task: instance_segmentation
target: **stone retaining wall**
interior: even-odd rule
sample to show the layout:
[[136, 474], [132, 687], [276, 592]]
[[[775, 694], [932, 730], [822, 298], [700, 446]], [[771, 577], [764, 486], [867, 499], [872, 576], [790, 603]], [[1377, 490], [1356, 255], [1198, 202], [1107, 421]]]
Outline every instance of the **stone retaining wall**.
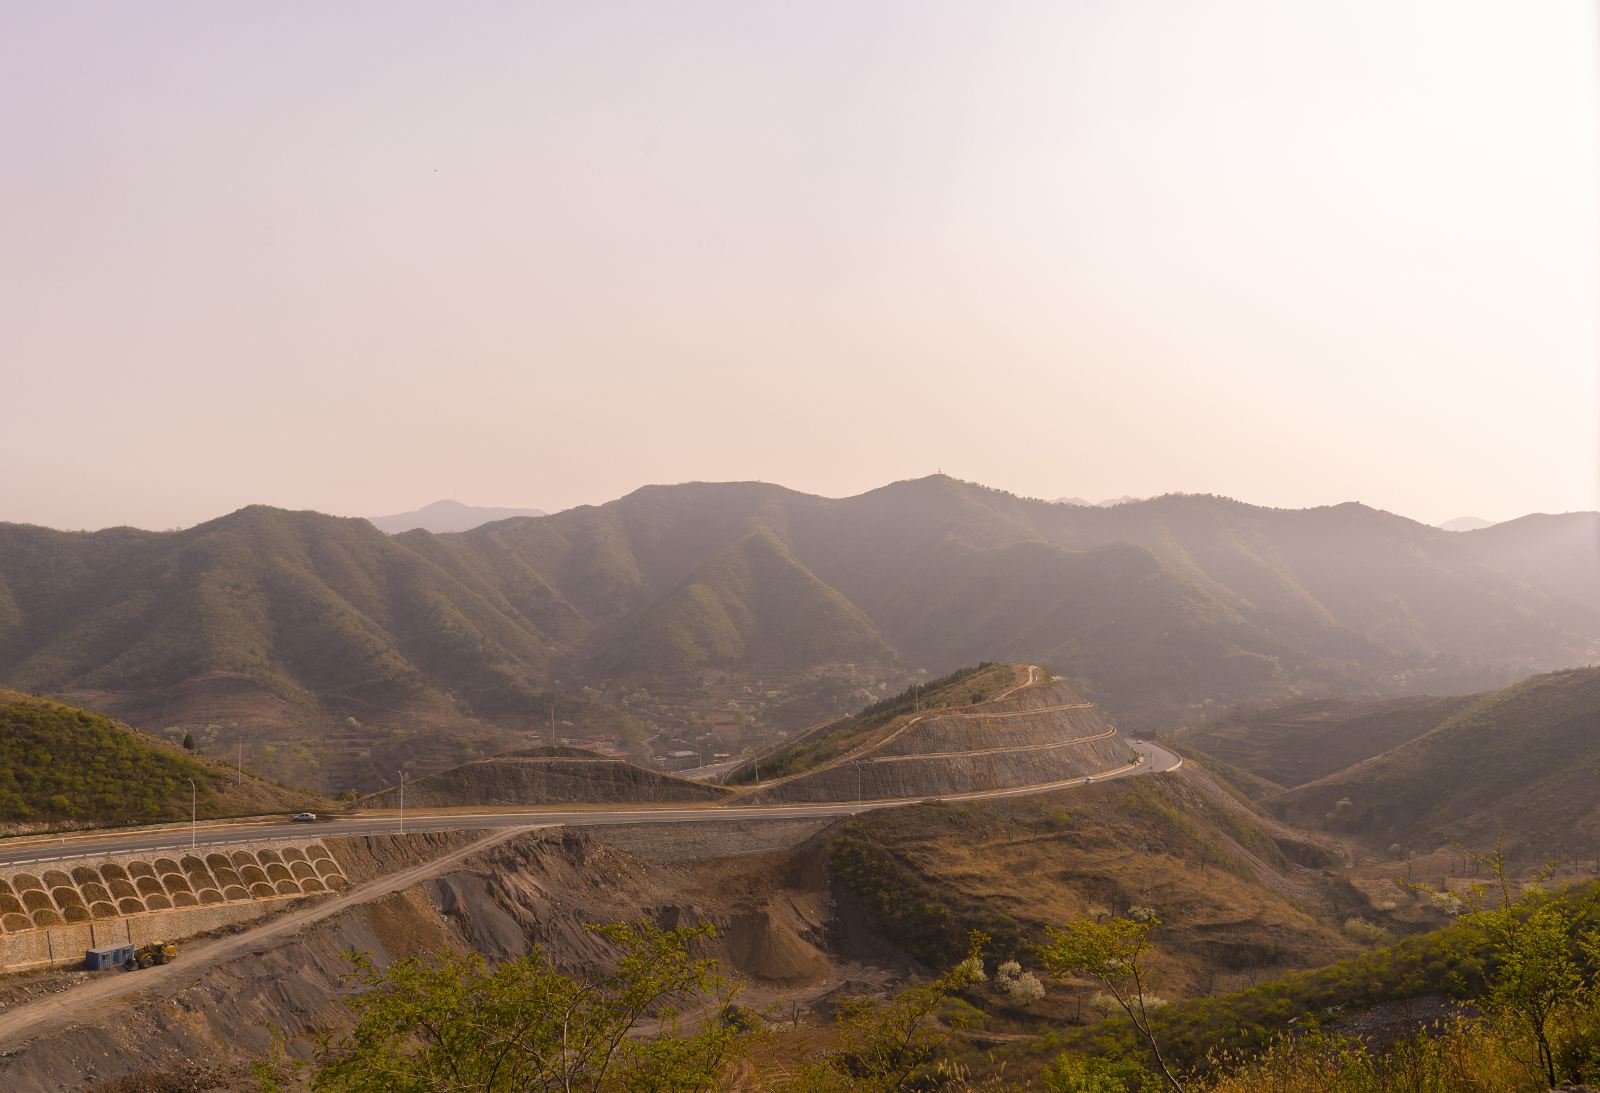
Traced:
[[8, 970], [48, 963], [81, 961], [85, 949], [101, 945], [183, 937], [263, 915], [272, 902], [323, 894], [349, 886], [341, 868], [321, 842], [261, 843], [82, 858], [0, 867], [0, 966]]

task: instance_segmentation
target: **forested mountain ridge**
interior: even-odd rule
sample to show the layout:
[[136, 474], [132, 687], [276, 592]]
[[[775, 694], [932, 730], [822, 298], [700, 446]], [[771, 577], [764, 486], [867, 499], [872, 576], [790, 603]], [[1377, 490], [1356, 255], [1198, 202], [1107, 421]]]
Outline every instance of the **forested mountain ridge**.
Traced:
[[552, 681], [719, 666], [734, 669], [880, 659], [936, 671], [988, 658], [1040, 661], [1065, 674], [1113, 713], [1153, 725], [1202, 705], [1309, 690], [1448, 691], [1496, 686], [1533, 671], [1600, 660], [1600, 584], [1552, 578], [1582, 572], [1594, 555], [1595, 514], [1531, 518], [1475, 532], [1451, 533], [1355, 504], [1308, 510], [1269, 510], [1222, 498], [1176, 495], [1104, 508], [1054, 505], [934, 475], [842, 499], [825, 499], [758, 482], [645, 487], [609, 504], [496, 522], [464, 533], [385, 535], [367, 521], [253, 506], [184, 531], [72, 533], [0, 524], [0, 682], [51, 693], [173, 694], [221, 679], [264, 689], [285, 702], [364, 715], [407, 706], [481, 718], [526, 712]]

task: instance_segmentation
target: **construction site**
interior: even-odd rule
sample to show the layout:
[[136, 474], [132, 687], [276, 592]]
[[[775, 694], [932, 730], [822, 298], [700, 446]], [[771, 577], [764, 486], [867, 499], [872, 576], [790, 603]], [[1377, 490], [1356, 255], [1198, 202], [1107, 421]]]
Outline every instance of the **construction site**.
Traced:
[[979, 799], [1139, 773], [1142, 759], [1066, 685], [1018, 665], [1017, 683], [986, 701], [889, 717], [831, 760], [781, 779], [734, 788], [676, 778], [570, 749], [536, 749], [455, 767], [408, 785], [405, 813], [396, 792], [367, 799], [341, 814], [320, 817], [316, 835], [280, 820], [211, 823], [176, 846], [180, 828], [152, 829], [147, 850], [97, 852], [95, 837], [29, 843], [38, 854], [0, 864], [0, 1084], [9, 1090], [91, 1089], [133, 1073], [193, 1073], [197, 1088], [231, 1089], [251, 1059], [311, 1057], [317, 1035], [341, 1028], [348, 952], [369, 952], [376, 963], [441, 951], [478, 952], [493, 962], [524, 955], [537, 946], [573, 968], [604, 958], [586, 924], [646, 917], [663, 924], [711, 922], [718, 930], [707, 951], [746, 980], [747, 996], [809, 1004], [848, 984], [883, 984], [910, 972], [906, 960], [859, 957], [877, 947], [854, 938], [865, 927], [843, 898], [829, 866], [829, 829], [852, 814], [937, 798]]

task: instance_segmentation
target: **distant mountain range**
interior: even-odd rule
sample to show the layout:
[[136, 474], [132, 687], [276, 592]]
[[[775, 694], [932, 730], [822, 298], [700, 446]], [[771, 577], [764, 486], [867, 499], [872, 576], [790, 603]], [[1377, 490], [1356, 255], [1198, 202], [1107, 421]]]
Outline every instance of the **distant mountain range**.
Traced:
[[370, 522], [386, 533], [395, 534], [410, 530], [420, 529], [435, 533], [446, 533], [468, 531], [488, 523], [516, 517], [535, 517], [545, 515], [543, 510], [524, 508], [510, 508], [471, 506], [452, 500], [440, 500], [413, 511], [394, 515], [368, 518]]
[[1443, 530], [1459, 532], [1479, 530], [1493, 526], [1495, 522], [1472, 516], [1463, 516], [1436, 525]]
[[1092, 502], [1080, 497], [1062, 497], [1054, 499], [1053, 503], [1085, 507], [1110, 507], [1136, 501], [1141, 499], [1127, 495], [1117, 498], [1106, 499], [1098, 502]]
[[466, 532], [385, 534], [369, 521], [253, 506], [178, 533], [121, 528], [82, 534], [0, 523], [0, 681], [22, 689], [70, 695], [136, 718], [162, 718], [179, 705], [219, 720], [249, 701], [277, 702], [273, 716], [478, 718], [529, 717], [542, 710], [552, 680], [674, 676], [710, 667], [757, 672], [861, 661], [944, 671], [981, 660], [1027, 660], [1054, 667], [1129, 728], [1161, 731], [1224, 704], [1296, 693], [1464, 691], [1500, 686], [1535, 671], [1600, 661], [1600, 513], [1532, 516], [1468, 533], [1451, 533], [1354, 503], [1300, 511], [1261, 508], [1214, 496], [1175, 495], [1101, 508], [1050, 504], [935, 475], [836, 500], [754, 482], [649, 486], [605, 505], [498, 521]]

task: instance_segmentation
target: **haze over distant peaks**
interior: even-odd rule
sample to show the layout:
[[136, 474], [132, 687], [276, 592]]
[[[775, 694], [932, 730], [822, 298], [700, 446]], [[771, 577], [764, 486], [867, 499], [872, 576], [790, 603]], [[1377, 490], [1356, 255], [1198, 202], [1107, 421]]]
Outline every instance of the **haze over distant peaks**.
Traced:
[[447, 499], [434, 502], [414, 511], [386, 516], [369, 518], [370, 522], [386, 533], [395, 534], [418, 528], [434, 533], [461, 532], [471, 530], [484, 524], [514, 517], [533, 517], [547, 515], [539, 509], [473, 506]]
[[1472, 516], [1463, 516], [1435, 525], [1444, 530], [1451, 531], [1472, 531], [1494, 526], [1496, 522]]
[[1080, 497], [1062, 497], [1054, 499], [1053, 503], [1073, 505], [1083, 507], [1095, 507], [1104, 508], [1137, 501], [1142, 499], [1129, 495], [1125, 495], [1120, 497], [1107, 499], [1097, 502], [1092, 502]]

